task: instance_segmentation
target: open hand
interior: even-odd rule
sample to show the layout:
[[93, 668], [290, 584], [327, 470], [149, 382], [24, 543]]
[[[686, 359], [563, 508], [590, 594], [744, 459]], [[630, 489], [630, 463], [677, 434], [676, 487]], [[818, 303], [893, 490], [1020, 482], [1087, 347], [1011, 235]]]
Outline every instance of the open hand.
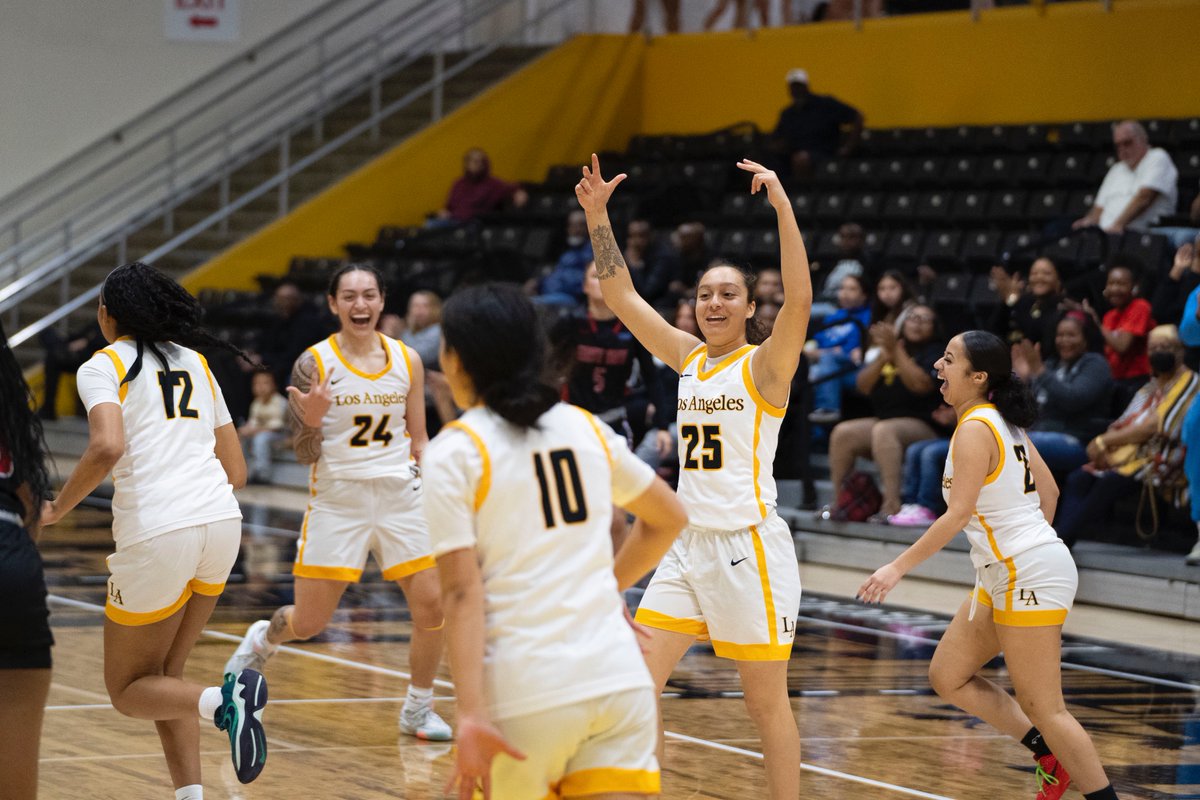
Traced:
[[890, 563], [880, 568], [867, 579], [857, 592], [857, 597], [864, 602], [877, 604], [882, 602], [886, 596], [902, 577], [901, 572]]
[[605, 181], [601, 175], [598, 157], [594, 152], [591, 157], [591, 167], [586, 166], [582, 167], [582, 178], [575, 187], [576, 196], [585, 213], [590, 214], [605, 211], [608, 201], [617, 186], [628, 177], [623, 173], [616, 175], [611, 181]]
[[745, 171], [753, 173], [753, 177], [750, 190], [751, 194], [755, 194], [761, 189], [766, 189], [768, 201], [777, 209], [784, 205], [790, 205], [790, 201], [776, 173], [762, 165], [749, 159], [743, 159], [735, 166]]
[[307, 393], [292, 385], [286, 387], [290, 399], [295, 401], [300, 411], [301, 420], [306, 427], [317, 428], [321, 426], [322, 421], [332, 404], [332, 398], [330, 387], [334, 370], [331, 368], [323, 381], [311, 387]]
[[526, 756], [506, 741], [497, 728], [488, 720], [466, 717], [459, 719], [457, 738], [457, 753], [453, 772], [444, 792], [449, 794], [456, 789], [459, 800], [473, 800], [477, 786], [481, 791], [484, 800], [489, 800], [491, 796], [490, 769], [492, 762], [497, 755], [504, 753], [518, 760], [525, 760]]
[[1173, 265], [1170, 271], [1170, 277], [1175, 280], [1179, 280], [1186, 271], [1193, 268], [1193, 263], [1196, 252], [1196, 248], [1194, 244], [1190, 243], [1186, 243], [1179, 247], [1175, 255]]

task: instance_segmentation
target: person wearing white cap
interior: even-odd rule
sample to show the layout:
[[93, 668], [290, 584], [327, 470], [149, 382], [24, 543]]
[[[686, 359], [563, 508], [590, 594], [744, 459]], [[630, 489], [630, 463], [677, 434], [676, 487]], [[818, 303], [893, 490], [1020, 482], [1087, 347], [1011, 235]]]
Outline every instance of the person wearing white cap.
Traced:
[[771, 138], [771, 146], [784, 170], [797, 177], [808, 177], [820, 161], [850, 154], [861, 136], [863, 121], [862, 114], [855, 108], [831, 96], [812, 93], [809, 88], [809, 77], [806, 69], [794, 68], [787, 73], [787, 83], [794, 102], [783, 110]]

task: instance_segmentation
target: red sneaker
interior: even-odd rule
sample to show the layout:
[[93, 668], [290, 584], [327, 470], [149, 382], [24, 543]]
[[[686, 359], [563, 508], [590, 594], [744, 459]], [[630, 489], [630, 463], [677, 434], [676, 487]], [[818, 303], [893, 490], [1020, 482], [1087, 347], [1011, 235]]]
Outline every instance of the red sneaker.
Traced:
[[1057, 800], [1063, 797], [1070, 784], [1070, 776], [1054, 755], [1050, 754], [1037, 759], [1038, 766], [1035, 773], [1039, 789], [1036, 800]]

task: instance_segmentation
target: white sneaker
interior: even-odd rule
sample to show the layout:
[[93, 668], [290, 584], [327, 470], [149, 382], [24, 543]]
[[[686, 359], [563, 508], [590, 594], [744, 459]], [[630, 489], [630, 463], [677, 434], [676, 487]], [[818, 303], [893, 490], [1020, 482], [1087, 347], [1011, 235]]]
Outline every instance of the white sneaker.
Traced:
[[410, 700], [406, 700], [398, 720], [399, 729], [402, 733], [421, 739], [431, 741], [450, 741], [453, 737], [452, 728], [433, 710], [431, 702], [422, 704], [415, 703]]
[[224, 674], [230, 674], [239, 675], [243, 669], [250, 669], [260, 672], [264, 671], [265, 663], [278, 647], [269, 644], [266, 638], [266, 634], [270, 624], [269, 620], [260, 620], [251, 625], [237, 648], [226, 663], [224, 669]]
[[1185, 558], [1185, 563], [1194, 566], [1200, 565], [1200, 541], [1199, 539], [1191, 551]]

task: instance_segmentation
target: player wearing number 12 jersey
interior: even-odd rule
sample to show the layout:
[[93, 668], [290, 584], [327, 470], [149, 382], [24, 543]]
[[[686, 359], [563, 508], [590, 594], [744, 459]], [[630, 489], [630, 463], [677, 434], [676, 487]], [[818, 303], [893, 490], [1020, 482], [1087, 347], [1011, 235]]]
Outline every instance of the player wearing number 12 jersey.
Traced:
[[442, 620], [436, 572], [421, 504], [420, 455], [427, 441], [422, 365], [417, 352], [375, 330], [384, 305], [383, 282], [375, 269], [350, 263], [333, 274], [328, 292], [330, 311], [339, 319], [340, 331], [305, 351], [297, 361], [289, 391], [296, 454], [300, 463], [311, 464], [310, 503], [303, 522], [294, 567], [296, 603], [278, 609], [270, 619], [254, 623], [227, 664], [227, 670], [249, 666], [260, 669], [281, 643], [313, 637], [326, 627], [348, 585], [360, 580], [369, 553], [373, 555], [385, 579], [396, 581], [407, 598], [413, 625], [410, 652], [411, 681], [399, 721], [400, 731], [428, 740], [450, 740], [451, 728], [432, 710], [432, 686], [442, 651]]

